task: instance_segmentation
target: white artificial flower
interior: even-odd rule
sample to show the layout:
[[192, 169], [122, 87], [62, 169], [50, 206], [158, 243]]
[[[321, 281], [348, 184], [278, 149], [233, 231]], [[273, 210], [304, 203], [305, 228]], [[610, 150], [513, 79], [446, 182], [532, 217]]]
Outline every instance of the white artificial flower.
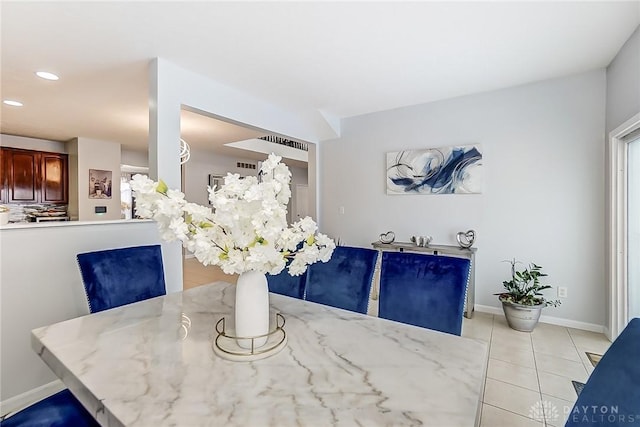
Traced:
[[305, 236], [308, 236], [314, 234], [317, 229], [317, 226], [315, 222], [308, 216], [305, 217], [301, 219], [296, 223], [293, 225], [299, 227], [302, 232]]
[[209, 220], [212, 214], [211, 208], [203, 206], [193, 203], [187, 203], [184, 208], [187, 213], [191, 216], [192, 222], [199, 224], [205, 222]]
[[135, 191], [139, 193], [155, 193], [157, 188], [158, 184], [145, 175], [136, 174], [132, 177], [131, 184], [131, 188]]
[[189, 230], [187, 225], [182, 217], [175, 217], [170, 220], [169, 227], [173, 232], [177, 239], [183, 241], [187, 240], [187, 234]]
[[262, 164], [262, 166], [261, 171], [262, 171], [264, 175], [269, 175], [277, 166], [280, 162], [282, 158], [278, 156], [273, 153], [271, 153], [268, 157]]
[[318, 261], [327, 262], [335, 247], [334, 242], [323, 234], [316, 234], [317, 224], [307, 216], [289, 227], [286, 221], [287, 204], [291, 195], [290, 187], [291, 173], [279, 156], [271, 154], [263, 164], [260, 173], [261, 180], [254, 176], [242, 178], [237, 174], [227, 174], [221, 188], [208, 188], [210, 207], [187, 202], [182, 192], [167, 188], [163, 182], [157, 183], [145, 176], [135, 175], [131, 183], [136, 199], [136, 215], [157, 220], [161, 239], [169, 241], [179, 240], [203, 265], [219, 265], [226, 274], [239, 274], [249, 271], [277, 274], [287, 267], [290, 274], [295, 275], [303, 274], [309, 265]]

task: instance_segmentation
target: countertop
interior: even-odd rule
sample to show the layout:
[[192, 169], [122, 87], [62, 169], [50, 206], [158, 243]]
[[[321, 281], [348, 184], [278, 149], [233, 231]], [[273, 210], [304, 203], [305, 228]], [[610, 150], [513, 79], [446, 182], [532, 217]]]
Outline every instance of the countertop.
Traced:
[[0, 225], [0, 230], [5, 230], [5, 231], [25, 229], [40, 228], [63, 227], [91, 225], [111, 224], [118, 223], [137, 223], [145, 221], [151, 221], [153, 220], [141, 219], [136, 219], [128, 220], [121, 219], [117, 220], [91, 221], [61, 221], [35, 222], [25, 222], [9, 223], [5, 225]]

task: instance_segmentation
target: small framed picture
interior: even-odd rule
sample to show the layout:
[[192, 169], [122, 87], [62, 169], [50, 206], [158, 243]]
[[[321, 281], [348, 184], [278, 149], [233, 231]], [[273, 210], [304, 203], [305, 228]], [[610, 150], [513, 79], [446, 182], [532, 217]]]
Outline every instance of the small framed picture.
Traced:
[[209, 174], [209, 187], [215, 187], [216, 190], [220, 189], [221, 187], [224, 183], [224, 178], [222, 175], [214, 174]]
[[89, 199], [112, 199], [112, 171], [99, 170], [89, 169]]
[[[216, 174], [209, 174], [208, 177], [208, 186], [217, 189], [215, 190], [219, 190], [224, 183], [224, 178], [222, 175]], [[209, 194], [207, 191], [207, 199], [209, 199]], [[209, 201], [209, 204], [211, 204], [211, 201]]]

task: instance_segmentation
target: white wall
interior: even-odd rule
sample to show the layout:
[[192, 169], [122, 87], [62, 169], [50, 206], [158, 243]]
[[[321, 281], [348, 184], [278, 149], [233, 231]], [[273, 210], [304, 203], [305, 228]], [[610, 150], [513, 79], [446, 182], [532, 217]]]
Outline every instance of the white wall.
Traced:
[[[303, 116], [294, 111], [284, 110], [268, 102], [175, 65], [161, 58], [157, 58], [150, 63], [150, 131], [149, 158], [150, 174], [152, 178], [163, 177], [169, 186], [176, 188], [179, 184], [178, 173], [172, 164], [165, 164], [165, 150], [174, 152], [175, 141], [180, 137], [180, 112], [182, 107], [216, 118], [225, 119], [293, 139], [311, 143], [309, 149], [309, 189], [315, 188], [315, 143], [321, 140], [336, 136], [336, 125], [328, 123], [326, 118], [319, 112], [315, 117]], [[317, 212], [315, 192], [311, 198], [311, 212]]]
[[[607, 68], [606, 73], [607, 84], [606, 109], [606, 127], [607, 145], [609, 133], [640, 112], [640, 27], [638, 27], [626, 42]], [[611, 194], [610, 163], [609, 150], [605, 150], [605, 200], [610, 200]], [[618, 328], [612, 328], [610, 314], [610, 289], [608, 286], [605, 298], [606, 304], [606, 316], [607, 322], [606, 327], [608, 332]], [[605, 221], [603, 225], [608, 234], [610, 221], [610, 209], [606, 208], [605, 213]], [[605, 247], [606, 255], [611, 252], [610, 237], [607, 234]], [[610, 277], [611, 266], [607, 263], [605, 267], [605, 277]]]
[[[207, 187], [209, 174], [215, 174], [224, 176], [228, 173], [237, 173], [242, 176], [253, 175], [257, 174], [258, 170], [245, 169], [237, 167], [237, 162], [257, 163], [259, 161], [238, 157], [233, 157], [214, 153], [204, 150], [191, 149], [191, 159], [184, 166], [184, 174], [183, 183], [185, 196], [186, 200], [206, 206], [209, 204]], [[290, 213], [295, 205], [295, 196], [293, 195], [296, 184], [308, 184], [307, 169], [289, 166], [292, 176], [291, 186], [292, 192], [291, 208], [288, 211], [288, 219], [291, 223]], [[263, 157], [266, 159], [267, 155]]]
[[[309, 185], [309, 168], [304, 168], [289, 166], [292, 175], [290, 187], [291, 191], [291, 198], [287, 210], [287, 219], [288, 223], [292, 223], [299, 219], [296, 216], [298, 200], [296, 193], [296, 185]], [[307, 212], [311, 212], [309, 200], [307, 200]]]
[[215, 174], [224, 176], [228, 173], [237, 173], [242, 176], [253, 175], [257, 175], [257, 170], [238, 168], [236, 164], [238, 161], [257, 164], [259, 161], [243, 158], [239, 158], [216, 154], [210, 151], [194, 149], [192, 147], [190, 160], [183, 165], [184, 169], [184, 179], [183, 183], [185, 196], [188, 201], [207, 206], [209, 202], [207, 188], [209, 174]]
[[148, 154], [148, 150], [142, 151], [124, 149], [124, 147], [121, 151], [121, 163], [130, 166], [145, 167], [149, 166]]
[[640, 25], [623, 46], [614, 59], [607, 68], [606, 74], [607, 82], [606, 111], [606, 129], [607, 133], [611, 131], [632, 117], [640, 112]]
[[[116, 220], [121, 218], [120, 181], [121, 148], [119, 143], [94, 140], [88, 138], [80, 137], [70, 143], [70, 151], [77, 152], [77, 157], [73, 156], [71, 161], [77, 161], [77, 169], [71, 168], [77, 175], [69, 180], [77, 179], [77, 220], [84, 221]], [[108, 199], [89, 199], [89, 169], [112, 171], [112, 197]], [[95, 206], [106, 206], [107, 212], [103, 214], [95, 213]], [[75, 217], [76, 212], [72, 212]]]
[[0, 136], [0, 146], [7, 147], [41, 151], [60, 153], [66, 153], [66, 146], [64, 142], [18, 136], [2, 134]]
[[155, 222], [145, 221], [134, 221], [89, 225], [82, 225], [70, 223], [26, 228], [0, 228], [0, 321], [1, 326], [0, 369], [2, 373], [0, 383], [0, 401], [5, 400], [54, 380], [56, 377], [30, 347], [30, 333], [32, 329], [87, 314], [88, 310], [83, 286], [76, 259], [78, 253], [102, 249], [159, 243], [159, 236]]
[[[335, 135], [335, 129], [319, 114], [315, 117], [305, 117], [290, 111], [283, 110], [265, 101], [177, 66], [161, 58], [157, 58], [149, 63], [149, 165], [151, 178], [156, 179], [161, 176], [170, 188], [178, 188], [181, 183], [178, 154], [175, 146], [180, 136], [180, 112], [182, 107], [186, 106], [195, 111], [218, 118], [222, 118], [278, 134], [293, 139], [313, 143]], [[182, 277], [182, 250], [178, 244], [173, 244], [166, 269], [168, 278], [177, 280]], [[314, 174], [313, 164], [316, 160], [310, 148], [309, 170]], [[313, 197], [311, 211], [316, 212], [315, 198]], [[315, 177], [310, 177], [310, 187], [315, 184]]]
[[[514, 257], [525, 262], [537, 262], [549, 275], [549, 284], [568, 287], [568, 297], [560, 308], [545, 308], [545, 315], [598, 325], [604, 325], [604, 252], [603, 247], [604, 181], [603, 177], [605, 81], [604, 70], [476, 95], [351, 118], [342, 121], [342, 138], [320, 143], [321, 217], [323, 230], [351, 245], [367, 247], [383, 232], [394, 230], [398, 241], [408, 241], [411, 235], [433, 235], [434, 243], [455, 244], [455, 233], [474, 228], [477, 234], [476, 304], [500, 307], [493, 293], [501, 291], [502, 283], [509, 276], [509, 266], [501, 261]], [[483, 193], [478, 195], [412, 195], [388, 196], [385, 192], [385, 152], [467, 144], [482, 144], [485, 179]], [[339, 207], [344, 207], [345, 214], [339, 214]]]

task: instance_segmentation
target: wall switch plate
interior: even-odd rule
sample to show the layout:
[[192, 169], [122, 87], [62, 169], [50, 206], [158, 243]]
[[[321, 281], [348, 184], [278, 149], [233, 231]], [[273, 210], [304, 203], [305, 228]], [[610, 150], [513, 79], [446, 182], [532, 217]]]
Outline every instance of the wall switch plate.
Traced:
[[340, 208], [339, 206], [339, 212], [340, 214], [344, 214], [345, 213], [345, 209], [342, 205]]
[[568, 292], [567, 287], [558, 287], [557, 290], [557, 294], [559, 298], [567, 298], [568, 294]]

